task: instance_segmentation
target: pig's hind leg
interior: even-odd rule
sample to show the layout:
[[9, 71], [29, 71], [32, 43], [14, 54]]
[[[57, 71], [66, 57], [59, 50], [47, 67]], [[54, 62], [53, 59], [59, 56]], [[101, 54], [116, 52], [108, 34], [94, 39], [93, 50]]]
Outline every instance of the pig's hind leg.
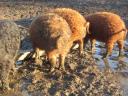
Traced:
[[96, 49], [95, 44], [96, 44], [96, 40], [91, 38], [90, 40], [91, 44], [91, 52], [94, 53], [95, 53]]
[[119, 56], [123, 56], [124, 54], [124, 40], [118, 40], [117, 42], [119, 49]]
[[106, 58], [112, 54], [112, 51], [114, 46], [114, 42], [110, 40], [110, 42], [109, 40], [106, 44], [106, 52], [103, 57], [104, 58]]
[[41, 51], [39, 50], [41, 49], [37, 48], [35, 50], [35, 63], [41, 65], [42, 64], [42, 60], [41, 60], [39, 52]]

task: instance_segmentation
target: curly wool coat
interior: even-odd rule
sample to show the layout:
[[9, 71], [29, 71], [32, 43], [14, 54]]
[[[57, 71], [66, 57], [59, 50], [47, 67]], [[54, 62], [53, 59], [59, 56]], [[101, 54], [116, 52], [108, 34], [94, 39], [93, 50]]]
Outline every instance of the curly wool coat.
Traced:
[[37, 55], [36, 56], [36, 63], [38, 63], [38, 61], [40, 58], [38, 52], [39, 54], [39, 50], [45, 50], [45, 51], [52, 66], [52, 69], [54, 65], [55, 66], [57, 59], [57, 58], [59, 55], [61, 59], [60, 60], [61, 64], [63, 67], [64, 69], [64, 61], [65, 57], [70, 49], [71, 45], [72, 47], [72, 42], [69, 41], [69, 40], [71, 37], [71, 31], [69, 26], [65, 19], [64, 19], [58, 15], [54, 13], [48, 13], [46, 14], [45, 14], [40, 17], [39, 17], [33, 21], [30, 27], [30, 32], [29, 30], [30, 35], [33, 45], [34, 50], [35, 50]]
[[[89, 30], [91, 34], [88, 34], [86, 38], [84, 39], [90, 38], [92, 43], [92, 47], [94, 47], [95, 43], [95, 40], [102, 41], [100, 42], [105, 42], [106, 44], [107, 49], [107, 53], [108, 55], [111, 54], [113, 47], [115, 42], [117, 42], [119, 46], [120, 52], [120, 54], [123, 49], [124, 43], [125, 37], [126, 39], [127, 30], [124, 22], [121, 18], [121, 17], [113, 13], [109, 12], [96, 12], [98, 13], [91, 14], [87, 16], [84, 17], [86, 18], [89, 23], [90, 21], [90, 26]], [[86, 40], [85, 41], [86, 43]]]
[[55, 9], [52, 11], [64, 18], [68, 23], [70, 27], [72, 32], [71, 41], [76, 42], [78, 42], [80, 45], [80, 52], [83, 51], [83, 38], [85, 37], [89, 27], [89, 24], [85, 19], [78, 11], [68, 8], [59, 8]]

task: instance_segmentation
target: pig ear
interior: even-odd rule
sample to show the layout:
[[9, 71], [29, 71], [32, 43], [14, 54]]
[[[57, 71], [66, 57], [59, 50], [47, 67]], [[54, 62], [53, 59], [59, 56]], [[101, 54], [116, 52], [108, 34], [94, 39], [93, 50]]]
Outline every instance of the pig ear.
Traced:
[[89, 30], [90, 24], [88, 21], [86, 24], [86, 30], [87, 34], [91, 34]]

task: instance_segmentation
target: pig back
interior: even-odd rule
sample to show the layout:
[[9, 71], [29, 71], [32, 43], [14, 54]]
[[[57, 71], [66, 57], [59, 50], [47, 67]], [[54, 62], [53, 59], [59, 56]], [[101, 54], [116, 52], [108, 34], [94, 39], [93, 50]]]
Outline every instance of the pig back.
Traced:
[[11, 59], [14, 57], [19, 49], [20, 45], [20, 32], [18, 27], [13, 21], [5, 20], [1, 20], [0, 23], [0, 59], [4, 59], [4, 57], [9, 57]]
[[117, 15], [109, 12], [96, 12], [98, 13], [92, 14], [87, 16], [86, 18], [90, 23], [90, 27], [89, 29], [92, 35], [91, 36], [101, 41], [105, 41], [112, 36], [121, 32], [125, 29], [126, 29], [125, 25], [123, 21], [120, 17], [120, 16]]
[[[32, 22], [30, 29], [30, 34], [33, 44], [34, 47], [38, 47], [38, 48], [46, 50], [50, 50], [60, 47], [64, 46], [64, 44], [66, 44], [71, 36], [71, 31], [69, 26], [67, 22], [61, 17], [56, 14], [52, 13], [47, 13], [49, 14], [45, 14], [40, 17], [39, 17]], [[59, 43], [60, 46], [59, 47], [57, 43]]]

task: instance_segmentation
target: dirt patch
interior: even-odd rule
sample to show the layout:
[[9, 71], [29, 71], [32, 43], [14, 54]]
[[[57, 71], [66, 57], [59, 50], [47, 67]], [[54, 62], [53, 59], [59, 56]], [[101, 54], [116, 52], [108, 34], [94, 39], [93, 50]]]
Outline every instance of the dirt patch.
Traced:
[[[98, 68], [97, 68], [94, 60], [90, 55], [85, 52], [82, 57], [80, 57], [78, 56], [78, 52], [76, 49], [69, 54], [68, 55], [66, 59], [66, 65], [65, 63], [66, 68], [66, 72], [64, 72], [60, 70], [57, 69], [59, 67], [57, 66], [56, 65], [56, 71], [52, 73], [48, 73], [49, 68], [50, 66], [49, 62], [44, 59], [44, 63], [40, 66], [34, 65], [33, 63], [29, 62], [24, 63], [18, 70], [17, 75], [15, 75], [11, 81], [13, 82], [10, 84], [13, 91], [10, 91], [9, 91], [4, 94], [10, 94], [10, 92], [12, 92], [11, 94], [16, 94], [13, 92], [19, 92], [24, 96], [30, 95], [31, 96], [39, 95], [38, 96], [42, 95], [53, 96], [63, 96], [61, 95], [68, 96], [77, 96], [75, 95], [84, 96], [90, 96], [94, 95], [103, 96], [119, 96], [122, 94], [119, 85], [118, 87], [118, 83], [113, 77], [113, 73], [109, 72], [100, 72]], [[20, 95], [15, 95], [18, 96]]]

